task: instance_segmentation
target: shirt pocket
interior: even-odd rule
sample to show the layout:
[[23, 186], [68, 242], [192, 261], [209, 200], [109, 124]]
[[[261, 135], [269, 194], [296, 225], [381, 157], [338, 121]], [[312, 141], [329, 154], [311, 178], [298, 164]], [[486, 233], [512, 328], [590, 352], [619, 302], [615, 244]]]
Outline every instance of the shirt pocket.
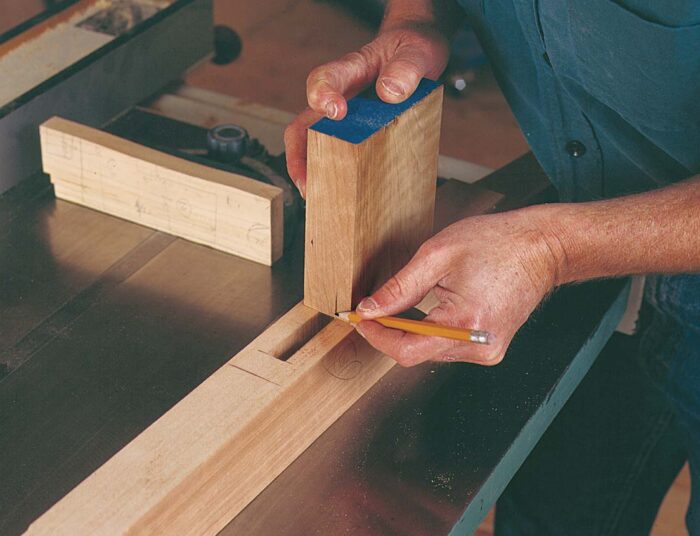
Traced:
[[616, 112], [632, 125], [667, 131], [679, 131], [700, 128], [700, 25], [674, 26], [650, 20], [610, 0], [569, 1], [569, 17], [575, 53], [578, 82], [591, 96]]

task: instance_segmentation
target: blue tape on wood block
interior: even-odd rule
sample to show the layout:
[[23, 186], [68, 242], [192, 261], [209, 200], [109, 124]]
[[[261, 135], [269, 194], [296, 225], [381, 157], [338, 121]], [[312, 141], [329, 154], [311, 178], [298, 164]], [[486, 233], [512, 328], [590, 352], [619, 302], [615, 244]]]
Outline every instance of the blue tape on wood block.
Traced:
[[323, 118], [310, 127], [312, 130], [344, 140], [354, 144], [361, 143], [379, 130], [387, 125], [402, 113], [422, 100], [439, 86], [437, 82], [427, 79], [422, 79], [414, 93], [404, 102], [396, 104], [390, 104], [382, 101], [375, 95], [369, 96], [358, 96], [348, 100], [348, 112], [345, 118], [339, 121]]

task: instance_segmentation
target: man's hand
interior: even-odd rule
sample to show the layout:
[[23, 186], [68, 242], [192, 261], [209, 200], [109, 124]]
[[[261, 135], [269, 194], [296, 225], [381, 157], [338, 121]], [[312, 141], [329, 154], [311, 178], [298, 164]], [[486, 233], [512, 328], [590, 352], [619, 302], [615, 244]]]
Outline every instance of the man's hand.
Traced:
[[426, 242], [407, 265], [376, 292], [358, 305], [357, 311], [365, 320], [398, 313], [418, 304], [432, 289], [441, 303], [431, 311], [426, 320], [442, 324], [488, 331], [494, 337], [489, 345], [481, 345], [406, 333], [402, 331], [386, 328], [375, 322], [363, 321], [356, 328], [375, 347], [406, 367], [426, 361], [462, 361], [494, 366], [501, 361], [513, 337], [540, 302], [557, 284], [563, 250], [547, 229], [547, 222], [540, 214], [540, 206], [506, 213], [468, 218], [449, 226]]
[[411, 20], [393, 20], [385, 23], [378, 37], [358, 51], [349, 54], [338, 60], [319, 66], [311, 72], [307, 80], [307, 97], [310, 108], [301, 113], [287, 128], [284, 135], [288, 171], [301, 193], [305, 196], [307, 128], [323, 116], [337, 120], [344, 118], [347, 113], [347, 99], [357, 94], [369, 86], [376, 80], [376, 92], [381, 99], [390, 103], [402, 102], [412, 94], [423, 77], [436, 79], [445, 68], [449, 51], [447, 39], [439, 30], [436, 22]]

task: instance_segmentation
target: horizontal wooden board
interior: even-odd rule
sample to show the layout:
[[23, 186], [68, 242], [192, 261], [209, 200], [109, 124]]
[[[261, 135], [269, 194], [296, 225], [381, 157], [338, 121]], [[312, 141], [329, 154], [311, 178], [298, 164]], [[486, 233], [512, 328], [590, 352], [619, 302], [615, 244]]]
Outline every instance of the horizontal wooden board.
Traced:
[[236, 174], [215, 169], [151, 149], [93, 128], [59, 118], [52, 118], [40, 127], [44, 171], [51, 175], [57, 197], [70, 201], [259, 262], [270, 265], [281, 256], [283, 244], [283, 202], [281, 189]]
[[[205, 382], [82, 483], [30, 527], [28, 534], [77, 534], [108, 535], [132, 533], [165, 534], [215, 534], [277, 476], [329, 426], [395, 364], [370, 347], [346, 323], [335, 321], [318, 331], [323, 322], [320, 314], [300, 304], [294, 308], [210, 377]], [[275, 354], [295, 345], [301, 345], [287, 361], [279, 360]]]

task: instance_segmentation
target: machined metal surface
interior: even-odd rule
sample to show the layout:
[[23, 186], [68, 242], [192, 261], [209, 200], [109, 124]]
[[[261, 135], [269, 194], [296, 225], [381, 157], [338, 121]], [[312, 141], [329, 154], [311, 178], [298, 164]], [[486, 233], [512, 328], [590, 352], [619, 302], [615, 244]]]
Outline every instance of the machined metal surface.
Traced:
[[301, 298], [302, 261], [299, 247], [292, 244], [283, 259], [270, 268], [53, 198], [49, 190], [4, 224], [0, 236], [0, 361], [6, 366], [0, 387], [0, 534], [16, 534], [177, 402]]
[[[302, 298], [302, 231], [272, 269], [53, 198], [45, 182], [37, 179], [35, 188], [0, 201], [0, 362], [6, 367], [0, 379], [0, 534], [17, 534]], [[586, 371], [616, 324], [623, 307], [623, 281], [576, 286], [556, 293], [518, 336], [504, 363], [492, 369], [460, 364], [426, 365], [410, 369], [395, 368], [339, 420], [222, 532], [226, 534], [468, 534], [476, 526]]]
[[553, 296], [518, 335], [503, 363], [492, 368], [466, 364], [427, 364], [409, 369], [395, 367], [288, 468], [219, 534], [228, 536], [281, 534], [298, 536], [327, 534], [400, 535], [472, 534], [592, 364], [616, 326], [627, 301], [623, 281], [610, 281], [564, 289]]

